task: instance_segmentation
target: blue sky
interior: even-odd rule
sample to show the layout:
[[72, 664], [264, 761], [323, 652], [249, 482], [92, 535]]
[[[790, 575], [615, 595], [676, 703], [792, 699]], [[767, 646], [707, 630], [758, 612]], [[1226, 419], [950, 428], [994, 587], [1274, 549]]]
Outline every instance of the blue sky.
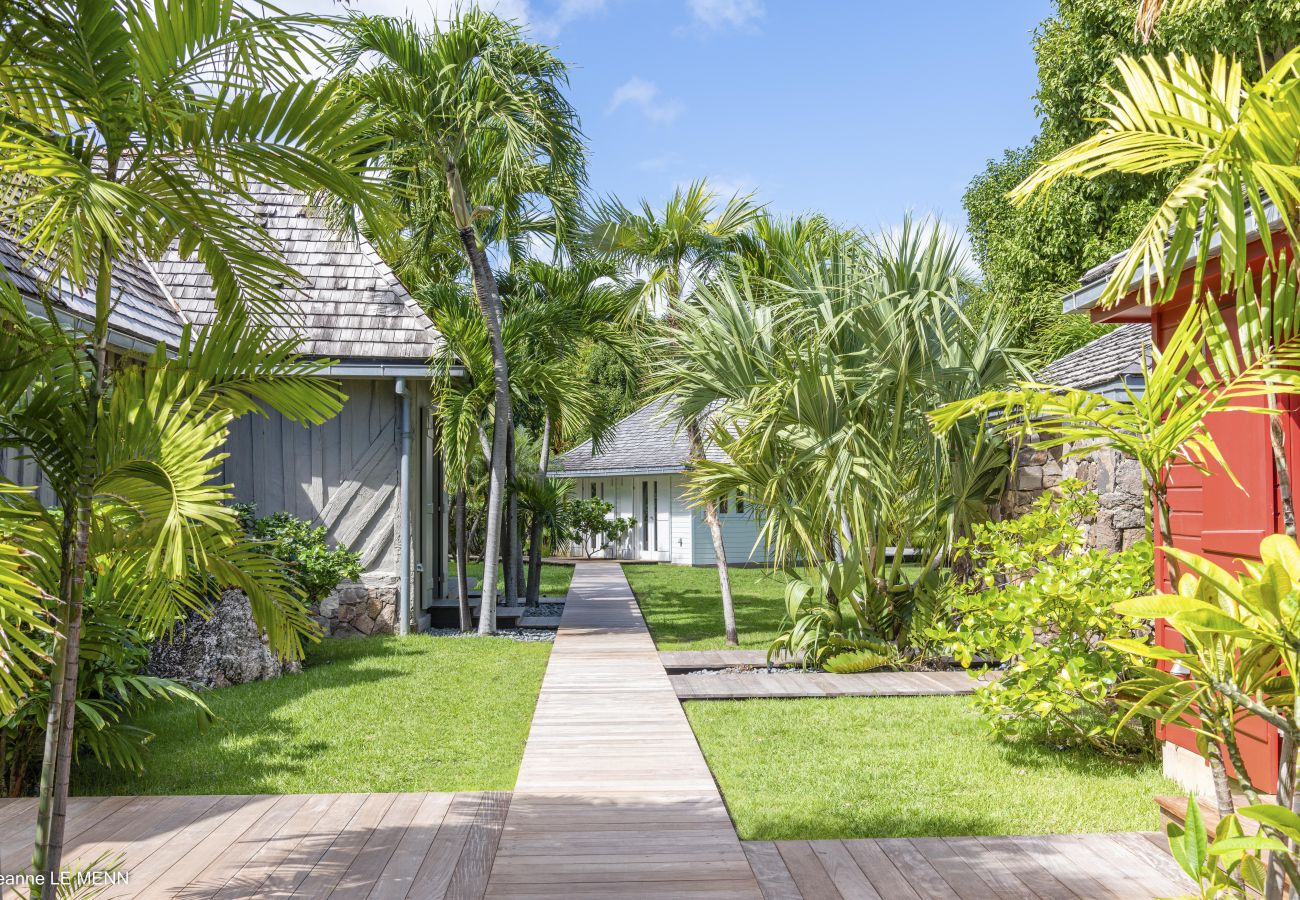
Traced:
[[[883, 0], [479, 0], [500, 14], [525, 21], [539, 38], [554, 45], [573, 68], [571, 95], [591, 144], [591, 190], [633, 202], [643, 197], [660, 204], [676, 186], [704, 176], [724, 190], [752, 191], [775, 212], [822, 211], [841, 223], [870, 227], [897, 224], [906, 212], [939, 214], [957, 229], [965, 226], [960, 196], [971, 177], [1006, 147], [1025, 143], [1036, 130], [1031, 94], [1036, 86], [1030, 33], [1050, 11], [1049, 0], [887, 2]], [[410, 12], [421, 19], [444, 14], [454, 0], [353, 0], [349, 5], [375, 12]]]

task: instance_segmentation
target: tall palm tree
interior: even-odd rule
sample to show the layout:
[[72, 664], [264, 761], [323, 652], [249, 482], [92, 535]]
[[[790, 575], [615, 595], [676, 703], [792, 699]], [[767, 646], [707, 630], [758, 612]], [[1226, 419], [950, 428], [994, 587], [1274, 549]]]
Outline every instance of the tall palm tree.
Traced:
[[[703, 179], [675, 192], [661, 212], [643, 201], [638, 213], [613, 200], [600, 201], [589, 215], [587, 238], [591, 248], [626, 265], [643, 278], [642, 292], [648, 309], [671, 318], [677, 314], [685, 298], [724, 267], [745, 231], [763, 216], [761, 209], [749, 196], [734, 195], [718, 209], [718, 196]], [[711, 537], [720, 584], [726, 643], [737, 646], [738, 640], [725, 546], [715, 500], [708, 499], [703, 508]], [[708, 409], [677, 407], [677, 415], [688, 437], [688, 453], [693, 467], [704, 460]]]
[[[93, 284], [95, 307], [91, 322], [65, 339], [33, 328], [32, 345], [56, 354], [40, 377], [50, 431], [17, 430], [9, 440], [28, 443], [59, 499], [57, 606], [48, 724], [41, 782], [34, 869], [46, 877], [41, 896], [53, 897], [60, 863], [71, 754], [82, 616], [86, 591], [104, 583], [94, 566], [104, 513], [127, 505], [139, 526], [135, 539], [150, 542], [140, 564], [143, 575], [177, 577], [188, 560], [220, 560], [203, 545], [203, 524], [219, 533], [224, 520], [205, 502], [223, 492], [184, 479], [166, 483], [169, 462], [193, 463], [193, 458], [162, 459], [157, 450], [193, 431], [196, 448], [223, 431], [221, 417], [201, 393], [114, 367], [107, 342], [121, 261], [155, 258], [171, 245], [202, 260], [213, 278], [220, 313], [231, 325], [275, 313], [286, 285], [298, 282], [264, 229], [238, 212], [232, 200], [251, 199], [248, 184], [267, 181], [311, 193], [327, 190], [359, 207], [372, 203], [362, 177], [373, 149], [364, 137], [369, 127], [335, 87], [300, 80], [301, 60], [318, 52], [312, 33], [324, 20], [265, 16], [230, 0], [15, 0], [4, 5], [0, 68], [0, 209], [8, 227], [51, 274], [81, 287]], [[315, 387], [299, 381], [284, 409], [312, 421], [337, 406]], [[154, 413], [151, 438], [127, 439], [150, 416], [132, 417], [131, 402]], [[267, 385], [227, 394], [242, 413], [253, 405], [240, 396], [273, 390]], [[293, 639], [277, 626], [277, 647], [293, 651]]]
[[391, 163], [389, 182], [418, 248], [453, 233], [464, 255], [488, 337], [493, 366], [494, 403], [480, 633], [495, 632], [496, 580], [493, 574], [500, 549], [512, 415], [509, 365], [503, 343], [501, 299], [487, 251], [492, 238], [508, 241], [514, 251], [526, 231], [540, 229], [561, 236], [585, 178], [585, 154], [575, 112], [563, 95], [568, 73], [564, 63], [548, 48], [529, 42], [518, 26], [472, 7], [426, 33], [407, 20], [354, 14], [344, 26], [341, 79], [373, 115], [385, 158]]

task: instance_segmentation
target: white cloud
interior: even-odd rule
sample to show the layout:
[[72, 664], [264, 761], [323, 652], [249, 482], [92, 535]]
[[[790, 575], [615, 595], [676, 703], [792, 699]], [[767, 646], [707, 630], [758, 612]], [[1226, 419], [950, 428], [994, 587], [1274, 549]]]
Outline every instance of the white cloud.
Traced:
[[684, 108], [680, 101], [663, 98], [657, 85], [653, 82], [637, 77], [633, 77], [616, 88], [607, 107], [607, 114], [611, 114], [625, 106], [636, 107], [650, 121], [660, 124], [669, 124], [680, 115]]
[[754, 28], [758, 20], [764, 16], [765, 12], [762, 0], [688, 0], [688, 7], [694, 20], [699, 24], [713, 30], [720, 30], [731, 28], [746, 30]]

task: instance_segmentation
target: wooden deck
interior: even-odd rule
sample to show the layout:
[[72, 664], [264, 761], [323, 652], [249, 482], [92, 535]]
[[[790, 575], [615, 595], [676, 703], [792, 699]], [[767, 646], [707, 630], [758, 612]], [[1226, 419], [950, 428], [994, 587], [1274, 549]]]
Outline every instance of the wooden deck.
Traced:
[[721, 673], [706, 675], [669, 675], [670, 681], [677, 697], [682, 700], [706, 700], [773, 698], [922, 696], [970, 694], [978, 683], [965, 672], [892, 672], [845, 674], [794, 671], [771, 674], [757, 673]]
[[[73, 798], [69, 804], [67, 865], [85, 864], [105, 853], [122, 855], [120, 870], [129, 875], [128, 883], [108, 890], [106, 898], [217, 898], [348, 897], [396, 900], [403, 898], [481, 898], [509, 805], [508, 792], [250, 796], [174, 796]], [[0, 800], [0, 873], [18, 873], [28, 868], [34, 835], [34, 800]], [[18, 897], [11, 888], [3, 896]]]
[[[726, 668], [736, 666], [764, 667], [768, 665], [767, 652], [763, 650], [731, 649], [727, 650], [675, 651], [660, 651], [659, 657], [662, 664], [668, 672]], [[793, 659], [782, 656], [774, 663], [779, 666], [797, 665], [801, 657]]]
[[714, 781], [665, 672], [620, 566], [579, 563], [543, 684], [505, 828], [488, 885], [488, 897], [635, 896], [662, 898], [760, 898], [761, 894]]
[[743, 846], [767, 900], [1002, 900], [1009, 897], [1030, 900], [1141, 900], [1182, 895], [1194, 889], [1163, 847], [1164, 837], [1155, 834], [1125, 833], [1012, 837], [983, 837], [747, 842]]

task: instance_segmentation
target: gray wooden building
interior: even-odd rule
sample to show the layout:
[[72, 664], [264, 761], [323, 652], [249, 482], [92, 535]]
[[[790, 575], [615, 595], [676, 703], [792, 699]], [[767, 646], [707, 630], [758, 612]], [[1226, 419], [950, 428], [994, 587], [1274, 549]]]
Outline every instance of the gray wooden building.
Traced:
[[[359, 552], [364, 573], [360, 584], [344, 586], [323, 604], [322, 613], [335, 633], [371, 633], [392, 630], [400, 619], [400, 598], [406, 597], [413, 627], [427, 620], [428, 601], [445, 595], [447, 559], [447, 507], [430, 408], [430, 360], [441, 344], [433, 325], [397, 277], [364, 239], [337, 232], [300, 194], [265, 187], [255, 193], [256, 205], [244, 213], [257, 218], [282, 247], [287, 262], [303, 276], [303, 284], [286, 290], [287, 329], [302, 338], [302, 355], [334, 360], [325, 373], [340, 383], [348, 398], [340, 415], [319, 426], [301, 426], [276, 415], [242, 417], [232, 428], [223, 474], [239, 501], [256, 504], [258, 516], [282, 510], [326, 526], [330, 542]], [[184, 324], [202, 325], [214, 316], [213, 284], [200, 263], [170, 254], [163, 259], [122, 269], [112, 320], [112, 344], [124, 354], [151, 350], [160, 341], [174, 348]], [[33, 294], [39, 277], [11, 241], [0, 240], [0, 264], [23, 293]], [[93, 290], [77, 293], [64, 284], [56, 292], [60, 314], [75, 322], [93, 312]], [[40, 473], [11, 454], [0, 460], [7, 476], [27, 484], [40, 484]]]

